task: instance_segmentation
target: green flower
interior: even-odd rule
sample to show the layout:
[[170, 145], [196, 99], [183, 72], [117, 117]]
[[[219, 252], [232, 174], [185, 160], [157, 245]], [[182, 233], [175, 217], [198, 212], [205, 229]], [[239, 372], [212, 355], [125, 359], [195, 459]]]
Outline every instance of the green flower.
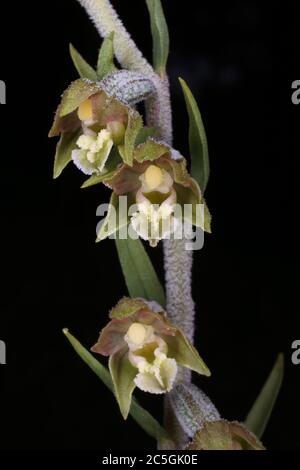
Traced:
[[[128, 216], [126, 221], [122, 218], [123, 224], [128, 224], [141, 238], [150, 242], [151, 246], [156, 246], [160, 239], [169, 238], [171, 234], [182, 233], [183, 221], [198, 226], [210, 233], [210, 216], [198, 184], [188, 173], [186, 167], [186, 160], [169, 146], [152, 138], [148, 138], [145, 142], [136, 147], [133, 154], [133, 165], [119, 164], [115, 170], [99, 178], [92, 178], [85, 183], [85, 187], [102, 181], [113, 190], [111, 201], [117, 212], [115, 219], [119, 220], [119, 209], [118, 196], [127, 196], [129, 203], [135, 205], [135, 211]], [[98, 235], [98, 240], [102, 240], [113, 233], [118, 231], [119, 226], [112, 227], [112, 213], [109, 212], [106, 220], [102, 225]], [[199, 204], [203, 204], [204, 214], [199, 210]]]
[[189, 342], [178, 328], [168, 322], [166, 314], [158, 304], [140, 299], [123, 298], [110, 313], [111, 320], [101, 332], [97, 343], [91, 348], [93, 352], [109, 357], [109, 368], [114, 385], [115, 393], [122, 415], [126, 420], [130, 408], [132, 392], [136, 386], [147, 393], [162, 394], [170, 391], [174, 384], [179, 364], [203, 375], [209, 376], [210, 372], [196, 350]]
[[212, 421], [207, 421], [199, 431], [197, 431], [191, 443], [186, 448], [186, 450], [265, 450], [265, 448], [258, 438], [242, 424], [236, 421], [231, 422], [219, 419], [221, 420], [210, 422]]
[[57, 146], [54, 169], [54, 177], [57, 177], [71, 160], [84, 173], [88, 175], [105, 173], [109, 157], [114, 146], [118, 159], [114, 158], [113, 168], [122, 160], [117, 148], [122, 145], [122, 154], [124, 161], [130, 164], [132, 157], [136, 136], [142, 126], [142, 118], [139, 113], [127, 104], [117, 99], [114, 95], [110, 95], [105, 91], [104, 82], [95, 82], [85, 79], [78, 79], [72, 83], [63, 94], [61, 102], [56, 113], [53, 125], [48, 136], [61, 136], [60, 140]]

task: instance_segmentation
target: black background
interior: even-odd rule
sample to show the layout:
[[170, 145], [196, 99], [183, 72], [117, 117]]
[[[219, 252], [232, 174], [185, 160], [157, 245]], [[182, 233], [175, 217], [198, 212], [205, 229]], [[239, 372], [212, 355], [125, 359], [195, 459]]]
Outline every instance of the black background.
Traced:
[[[186, 111], [177, 76], [185, 78], [198, 100], [208, 136], [211, 164], [211, 177], [206, 196], [213, 218], [213, 234], [206, 237], [204, 249], [195, 253], [193, 285], [198, 317], [196, 344], [212, 371], [211, 379], [195, 378], [195, 382], [206, 391], [225, 418], [243, 420], [272, 366], [278, 352], [285, 351], [286, 371], [283, 387], [263, 440], [269, 449], [300, 449], [299, 421], [300, 417], [299, 383], [300, 367], [291, 364], [291, 342], [300, 337], [299, 309], [298, 178], [300, 108], [291, 103], [291, 82], [299, 78], [299, 12], [295, 2], [271, 3], [242, 1], [206, 2], [164, 0], [164, 5], [170, 29], [171, 43], [169, 67], [174, 115], [174, 145], [188, 156]], [[0, 449], [155, 449], [155, 443], [143, 433], [131, 419], [124, 424], [112, 396], [74, 353], [60, 331], [66, 326], [88, 347], [94, 343], [101, 327], [106, 323], [108, 311], [126, 292], [113, 241], [95, 244], [96, 206], [108, 200], [109, 191], [101, 186], [80, 190], [83, 177], [71, 164], [57, 181], [51, 179], [56, 139], [48, 140], [47, 135], [60, 94], [77, 75], [67, 51], [71, 41], [90, 63], [95, 63], [100, 40], [84, 11], [75, 0], [54, 0], [50, 2], [25, 2], [2, 13], [0, 78], [7, 83], [7, 104], [0, 107], [1, 131], [1, 187], [2, 281], [0, 337], [7, 345], [7, 365], [0, 367]], [[142, 0], [114, 1], [114, 5], [147, 57], [151, 59], [151, 39], [146, 8]], [[161, 416], [161, 398], [136, 393], [141, 400], [157, 417]], [[161, 278], [161, 247], [150, 252]]]

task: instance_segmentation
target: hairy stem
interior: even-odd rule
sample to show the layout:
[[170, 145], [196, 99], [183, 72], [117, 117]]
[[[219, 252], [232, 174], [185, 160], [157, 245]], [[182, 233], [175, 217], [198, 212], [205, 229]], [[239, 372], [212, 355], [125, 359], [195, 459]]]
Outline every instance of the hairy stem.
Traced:
[[[146, 60], [128, 33], [109, 0], [77, 0], [85, 9], [102, 37], [106, 37], [110, 32], [114, 31], [114, 51], [117, 59], [123, 68], [139, 72], [152, 80], [156, 90], [154, 96], [150, 98], [146, 104], [147, 124], [156, 127], [160, 133], [161, 138], [169, 144], [172, 145], [172, 117], [168, 77], [157, 75], [150, 64]], [[166, 240], [164, 244], [164, 252], [167, 300], [167, 311], [172, 322], [180, 327], [188, 337], [192, 340], [194, 329], [194, 305], [191, 295], [191, 283], [192, 251], [185, 251], [185, 240]], [[168, 397], [165, 398], [165, 423], [168, 430], [172, 435], [176, 448], [181, 448], [185, 445], [187, 438], [174, 413]], [[180, 370], [178, 376], [178, 381], [191, 382], [191, 373]]]
[[114, 52], [117, 59], [123, 68], [139, 72], [151, 79], [157, 91], [147, 104], [147, 119], [151, 125], [156, 125], [162, 139], [166, 140], [167, 143], [171, 143], [172, 137], [172, 120], [169, 91], [168, 81], [167, 77], [161, 77], [155, 73], [152, 67], [144, 57], [130, 36], [109, 0], [77, 0], [84, 7], [99, 33], [104, 38], [114, 30]]

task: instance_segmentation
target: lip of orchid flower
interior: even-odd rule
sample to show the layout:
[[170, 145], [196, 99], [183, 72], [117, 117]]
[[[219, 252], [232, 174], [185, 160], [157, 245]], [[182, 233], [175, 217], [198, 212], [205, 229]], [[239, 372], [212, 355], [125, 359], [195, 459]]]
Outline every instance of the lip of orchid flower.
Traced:
[[[160, 240], [167, 238], [181, 227], [180, 221], [173, 216], [177, 198], [176, 192], [173, 187], [159, 205], [151, 203], [151, 195], [148, 197], [143, 193], [141, 188], [136, 195], [137, 211], [132, 214], [130, 223], [132, 227], [143, 240], [148, 240], [151, 246], [155, 247]], [[157, 199], [156, 193], [153, 197]]]
[[169, 392], [172, 388], [176, 378], [178, 365], [184, 366], [204, 375], [210, 375], [209, 371], [197, 352], [178, 328], [168, 322], [166, 314], [162, 308], [155, 307], [143, 299], [137, 299], [123, 298], [110, 313], [111, 320], [102, 330], [96, 344], [90, 349], [94, 352], [109, 357], [109, 367], [114, 385], [116, 398], [119, 404], [122, 415], [126, 420], [130, 407], [132, 392], [136, 386], [146, 392], [157, 394]]

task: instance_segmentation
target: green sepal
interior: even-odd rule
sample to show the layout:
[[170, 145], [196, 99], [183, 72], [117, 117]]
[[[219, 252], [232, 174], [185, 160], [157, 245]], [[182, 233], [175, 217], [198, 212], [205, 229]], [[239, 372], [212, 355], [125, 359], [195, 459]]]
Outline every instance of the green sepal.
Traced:
[[194, 346], [189, 342], [181, 330], [177, 327], [177, 332], [175, 336], [164, 335], [163, 338], [166, 342], [168, 346], [168, 357], [174, 358], [177, 363], [194, 371], [202, 375], [209, 376], [211, 375], [210, 371], [200, 356], [198, 352]]
[[100, 86], [96, 83], [89, 81], [85, 79], [78, 79], [75, 81], [73, 81], [63, 94], [59, 110], [59, 116], [63, 117], [71, 113], [77, 109], [81, 103], [88, 99], [93, 95], [101, 91]]
[[119, 319], [126, 318], [133, 315], [143, 309], [147, 308], [147, 306], [143, 300], [141, 300], [143, 299], [123, 297], [118, 303], [110, 312], [109, 316], [111, 319], [114, 318]]
[[109, 361], [109, 368], [112, 380], [114, 385], [115, 395], [117, 401], [122, 415], [125, 420], [127, 419], [131, 406], [132, 394], [134, 390], [135, 386], [134, 379], [137, 374], [137, 369], [132, 366], [128, 358], [128, 351], [126, 347], [110, 356]]
[[124, 139], [124, 150], [121, 154], [125, 163], [130, 166], [134, 165], [133, 164], [134, 152], [136, 139], [143, 125], [143, 120], [140, 114], [133, 110], [129, 110], [128, 115], [128, 121]]
[[170, 148], [166, 145], [158, 142], [151, 138], [148, 138], [145, 142], [137, 146], [134, 152], [134, 159], [139, 162], [150, 161], [154, 161], [156, 160], [170, 151]]
[[76, 146], [76, 142], [80, 134], [80, 130], [72, 133], [66, 133], [62, 134], [58, 143], [57, 142], [56, 151], [54, 162], [53, 177], [55, 180], [61, 174], [64, 169], [72, 159], [72, 151]]
[[179, 78], [184, 94], [187, 109], [189, 117], [189, 142], [191, 158], [191, 176], [196, 180], [200, 187], [202, 194], [204, 194], [209, 178], [210, 169], [209, 160], [208, 147], [206, 135], [200, 112], [196, 101], [191, 91], [186, 83], [183, 79]]
[[95, 81], [97, 80], [97, 76], [96, 72], [85, 60], [80, 53], [76, 50], [74, 46], [70, 43], [69, 47], [69, 51], [74, 65], [78, 73], [81, 78], [86, 78], [90, 80]]
[[[163, 442], [170, 439], [166, 431], [150, 413], [140, 406], [136, 399], [132, 398], [130, 413], [133, 418], [146, 433], [158, 441]], [[114, 386], [109, 371], [98, 361], [94, 357], [89, 351], [87, 351], [75, 337], [69, 333], [68, 329], [64, 328], [63, 332], [74, 349], [79, 356], [98, 377], [110, 391], [114, 392]]]
[[113, 44], [114, 32], [113, 30], [109, 35], [105, 37], [101, 46], [99, 53], [97, 67], [97, 76], [98, 80], [102, 80], [104, 76], [117, 70], [117, 68], [114, 63], [114, 48]]

